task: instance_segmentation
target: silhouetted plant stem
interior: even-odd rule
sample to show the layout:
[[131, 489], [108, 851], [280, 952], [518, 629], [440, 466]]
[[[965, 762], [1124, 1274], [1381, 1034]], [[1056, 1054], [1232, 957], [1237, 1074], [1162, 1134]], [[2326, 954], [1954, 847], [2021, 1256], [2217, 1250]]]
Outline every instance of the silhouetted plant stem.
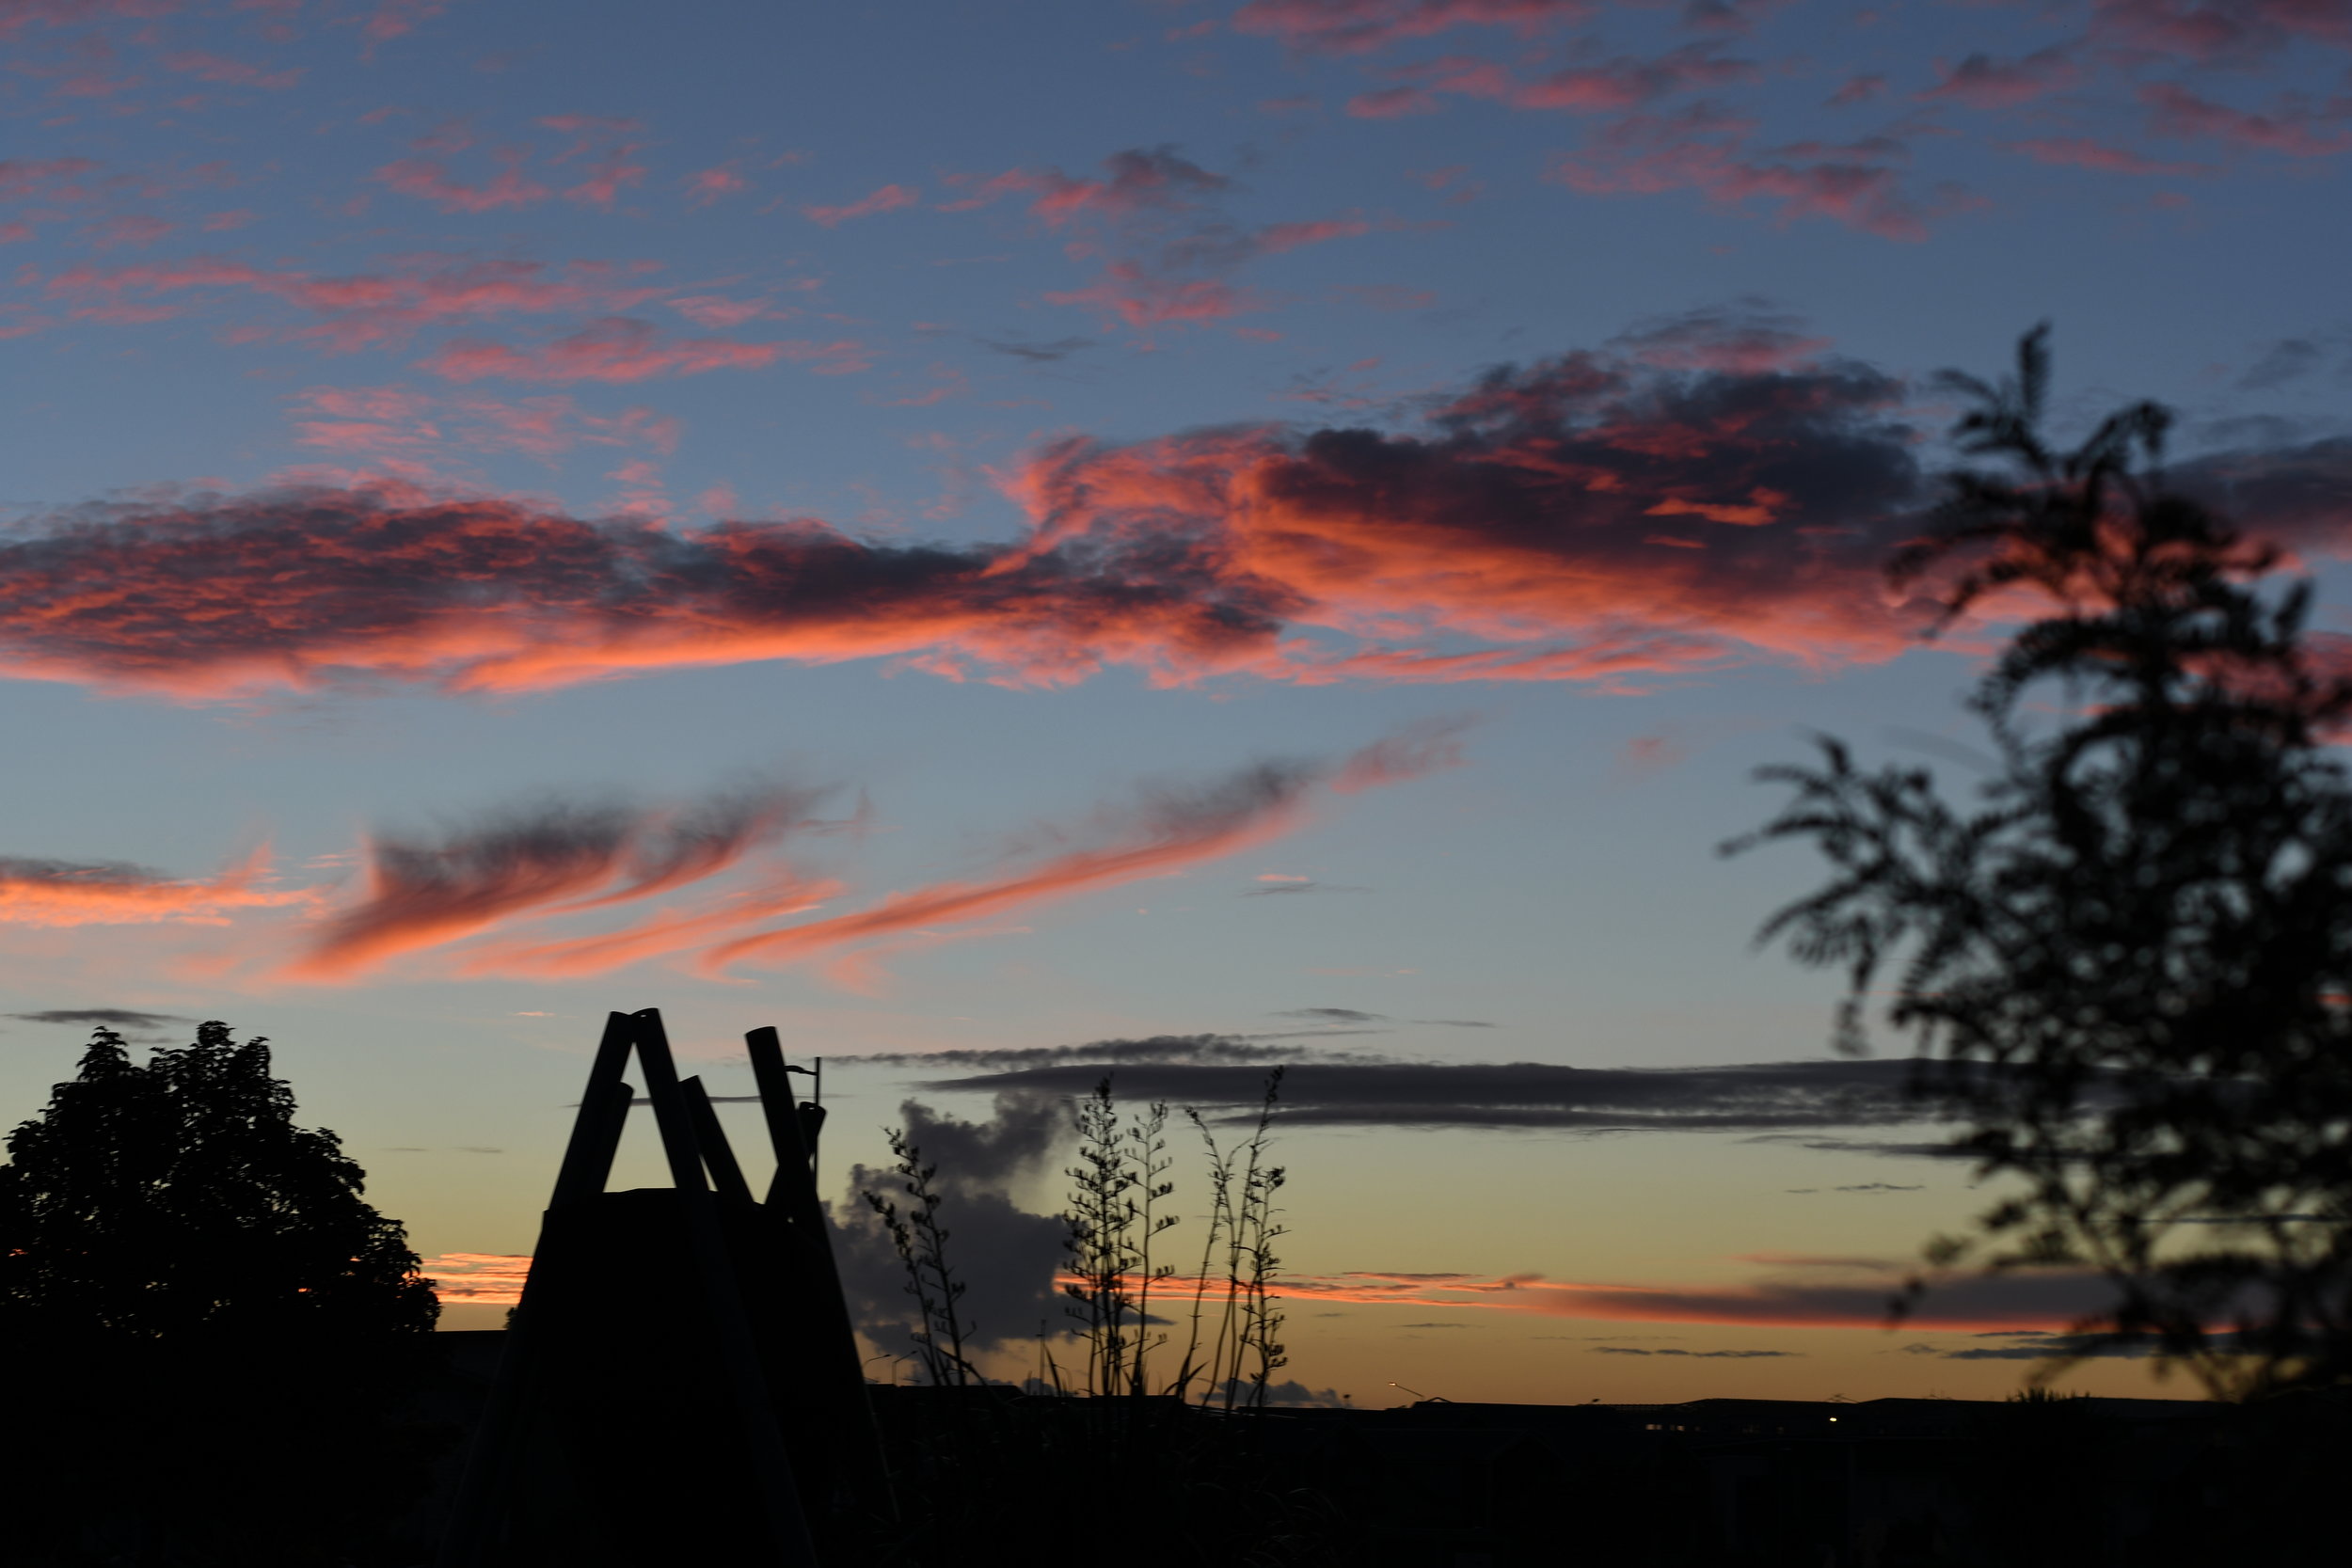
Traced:
[[1165, 1130], [1168, 1107], [1163, 1102], [1154, 1102], [1126, 1131], [1140, 1201], [1134, 1206], [1135, 1245], [1137, 1259], [1136, 1303], [1136, 1326], [1125, 1385], [1128, 1393], [1139, 1397], [1149, 1392], [1147, 1368], [1149, 1352], [1166, 1341], [1166, 1336], [1152, 1338], [1149, 1307], [1152, 1284], [1173, 1274], [1173, 1265], [1154, 1265], [1152, 1247], [1154, 1237], [1180, 1222], [1177, 1215], [1156, 1213], [1156, 1203], [1173, 1194], [1175, 1184], [1163, 1179], [1173, 1164], [1166, 1153]]
[[1230, 1161], [1198, 1110], [1188, 1107], [1184, 1113], [1200, 1135], [1207, 1150], [1211, 1200], [1203, 1240], [1201, 1260], [1195, 1276], [1186, 1349], [1177, 1375], [1168, 1390], [1180, 1399], [1188, 1399], [1192, 1381], [1205, 1376], [1210, 1393], [1216, 1387], [1213, 1363], [1205, 1369], [1200, 1362], [1202, 1323], [1218, 1247], [1230, 1230], [1232, 1220], [1231, 1186], [1232, 1169]]
[[903, 1191], [914, 1200], [912, 1208], [902, 1212], [896, 1203], [870, 1190], [863, 1195], [887, 1228], [908, 1277], [906, 1291], [916, 1299], [922, 1326], [912, 1334], [930, 1382], [935, 1386], [962, 1386], [986, 1382], [964, 1354], [965, 1333], [959, 1304], [967, 1287], [955, 1276], [945, 1249], [951, 1233], [939, 1223], [940, 1194], [934, 1184], [939, 1167], [922, 1163], [920, 1152], [902, 1129], [886, 1131]]

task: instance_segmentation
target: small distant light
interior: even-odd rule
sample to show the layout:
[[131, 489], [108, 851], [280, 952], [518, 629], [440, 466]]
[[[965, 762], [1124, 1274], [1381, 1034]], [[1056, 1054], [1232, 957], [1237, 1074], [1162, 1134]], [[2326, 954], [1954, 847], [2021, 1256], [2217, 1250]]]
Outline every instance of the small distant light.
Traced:
[[1827, 1418], [1831, 1424], [1836, 1424], [1839, 1418], [1831, 1417]]

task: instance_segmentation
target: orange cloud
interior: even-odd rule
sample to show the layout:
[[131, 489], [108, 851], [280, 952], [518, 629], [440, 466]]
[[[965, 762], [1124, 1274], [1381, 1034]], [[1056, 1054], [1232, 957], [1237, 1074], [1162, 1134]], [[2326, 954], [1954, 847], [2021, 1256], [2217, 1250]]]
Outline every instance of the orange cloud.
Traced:
[[1344, 792], [1402, 781], [1460, 763], [1457, 729], [1441, 725], [1383, 739], [1343, 760], [1337, 768], [1262, 763], [1202, 789], [1153, 791], [1137, 813], [1094, 825], [1101, 841], [986, 880], [939, 883], [889, 895], [866, 911], [739, 938], [709, 948], [698, 961], [703, 973], [718, 974], [741, 962], [774, 965], [907, 935], [934, 938], [940, 927], [960, 925], [1139, 879], [1167, 875], [1270, 840], [1296, 827], [1306, 815], [1311, 791], [1318, 783]]
[[209, 880], [169, 879], [161, 874], [123, 863], [88, 864], [0, 857], [0, 924], [45, 927], [163, 923], [222, 926], [239, 911], [310, 904], [319, 897], [315, 889], [278, 890], [262, 887], [269, 854], [264, 847]]
[[[1360, 1272], [1284, 1277], [1278, 1293], [1288, 1300], [1483, 1309], [1577, 1319], [1737, 1326], [1885, 1329], [1889, 1324], [1888, 1304], [1901, 1283], [1902, 1270], [1876, 1260], [1766, 1257], [1749, 1260], [1776, 1266], [1777, 1272], [1745, 1284], [1718, 1287], [1663, 1286], [1553, 1281], [1533, 1273], [1500, 1275]], [[2085, 1273], [2054, 1271], [2042, 1274], [1961, 1277], [1940, 1282], [1903, 1323], [1912, 1329], [1973, 1332], [2062, 1329], [2101, 1309], [2112, 1298], [2103, 1281]], [[1192, 1282], [1171, 1281], [1171, 1294]]]
[[[358, 902], [333, 914], [304, 954], [285, 967], [289, 977], [311, 980], [348, 980], [405, 953], [449, 944], [515, 921], [596, 910], [657, 895], [713, 877], [801, 824], [817, 795], [803, 790], [769, 789], [719, 796], [686, 807], [584, 806], [558, 800], [506, 813], [428, 842], [378, 837], [366, 846], [363, 888]], [[614, 953], [634, 942], [638, 956], [660, 950], [665, 933], [644, 927], [600, 940]]]
[[[1817, 668], [1892, 657], [1909, 647], [1929, 606], [1889, 597], [1882, 567], [1931, 500], [1898, 381], [1829, 356], [1780, 318], [1735, 310], [1651, 325], [1613, 347], [1492, 371], [1405, 429], [1234, 425], [1121, 443], [1062, 439], [996, 476], [1033, 519], [1025, 536], [997, 545], [866, 542], [809, 518], [669, 527], [641, 516], [585, 521], [515, 499], [448, 494], [389, 480], [247, 495], [92, 504], [29, 518], [0, 542], [0, 673], [202, 699], [269, 689], [415, 681], [455, 690], [529, 690], [684, 665], [885, 658], [945, 677], [1057, 687], [1122, 665], [1168, 685], [1235, 673], [1292, 682], [1580, 681], [1613, 689], [1770, 658]], [[2174, 466], [2176, 483], [2228, 487], [2230, 508], [2250, 529], [2291, 545], [2340, 551], [2352, 523], [2352, 448], [2324, 440], [2300, 448], [2215, 454]], [[485, 344], [468, 373], [531, 373], [568, 354], [564, 373], [618, 378], [678, 369], [703, 345], [805, 353], [816, 369], [855, 368], [856, 344], [753, 345], [660, 338], [640, 325], [529, 352]], [[321, 394], [305, 438], [387, 460], [420, 456], [424, 425], [462, 409], [393, 389]], [[467, 416], [498, 426], [485, 446], [666, 439], [651, 427], [602, 426], [547, 404], [485, 402]], [[514, 277], [485, 287], [538, 289], [546, 280]]]
[[518, 1305], [532, 1259], [530, 1255], [490, 1255], [469, 1253], [446, 1253], [422, 1259], [419, 1272], [433, 1287], [437, 1297], [445, 1304], [510, 1306]]
[[695, 911], [663, 911], [617, 932], [540, 942], [511, 942], [478, 948], [466, 955], [455, 972], [469, 976], [574, 978], [600, 974], [628, 964], [701, 946], [758, 921], [808, 911], [840, 895], [846, 885], [833, 879], [803, 882], [787, 877], [761, 888], [728, 895]]

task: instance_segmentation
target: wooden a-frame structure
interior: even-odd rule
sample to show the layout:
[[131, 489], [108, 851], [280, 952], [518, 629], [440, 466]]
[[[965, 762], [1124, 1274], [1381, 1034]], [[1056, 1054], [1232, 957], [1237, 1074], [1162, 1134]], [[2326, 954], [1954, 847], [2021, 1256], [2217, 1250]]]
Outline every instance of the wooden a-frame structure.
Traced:
[[[540, 1240], [442, 1539], [437, 1568], [635, 1568], [657, 1562], [814, 1568], [890, 1510], [889, 1484], [812, 1169], [818, 1107], [798, 1104], [775, 1029], [758, 1028], [745, 1037], [776, 1168], [763, 1197], [755, 1198], [699, 1078], [679, 1080], [659, 1010], [611, 1014], [543, 1222]], [[641, 1068], [674, 1186], [611, 1193], [604, 1191], [636, 1093], [622, 1076], [632, 1054]]]

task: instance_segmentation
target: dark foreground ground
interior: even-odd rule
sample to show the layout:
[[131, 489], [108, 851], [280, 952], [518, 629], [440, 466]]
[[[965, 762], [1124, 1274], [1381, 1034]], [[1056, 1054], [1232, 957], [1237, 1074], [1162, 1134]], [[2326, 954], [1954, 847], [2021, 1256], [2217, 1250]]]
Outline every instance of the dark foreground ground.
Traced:
[[[1896, 1400], [1843, 1403], [1709, 1400], [1649, 1407], [1424, 1403], [1386, 1411], [1283, 1409], [1255, 1416], [1205, 1415], [1167, 1402], [1035, 1399], [1008, 1390], [870, 1389], [890, 1472], [886, 1486], [834, 1461], [846, 1446], [801, 1419], [803, 1482], [827, 1568], [943, 1568], [1101, 1558], [1241, 1568], [1991, 1568], [2336, 1564], [2344, 1560], [2352, 1423], [2344, 1399], [2313, 1398], [2256, 1410], [2185, 1402], [2086, 1399], [2030, 1403]], [[179, 1410], [167, 1439], [145, 1438], [136, 1400], [19, 1428], [0, 1478], [9, 1494], [0, 1561], [16, 1568], [408, 1568], [428, 1563], [505, 1338], [493, 1332], [436, 1334], [408, 1367], [387, 1431], [336, 1430], [331, 1400], [308, 1406], [311, 1433], [240, 1428], [230, 1387], [215, 1389], [215, 1411]], [[761, 1561], [739, 1548], [740, 1467], [707, 1403], [677, 1402], [644, 1359], [614, 1355], [604, 1431], [574, 1436], [600, 1458], [539, 1469], [526, 1514], [544, 1523], [497, 1539], [480, 1561], [501, 1568], [645, 1568]], [[373, 1466], [385, 1479], [329, 1507], [354, 1465]], [[173, 1466], [212, 1480], [194, 1490], [172, 1480]]]

